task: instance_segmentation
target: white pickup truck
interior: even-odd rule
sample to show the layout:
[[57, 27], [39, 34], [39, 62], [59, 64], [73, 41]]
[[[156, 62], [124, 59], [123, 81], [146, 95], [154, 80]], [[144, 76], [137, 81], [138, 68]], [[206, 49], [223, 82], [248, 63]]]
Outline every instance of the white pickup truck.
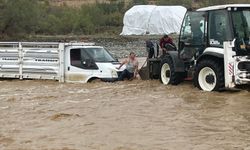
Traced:
[[31, 79], [46, 79], [57, 80], [60, 82], [76, 82], [85, 83], [92, 80], [96, 79], [100, 79], [106, 81], [113, 81], [118, 78], [118, 74], [123, 68], [120, 70], [115, 69], [121, 64], [106, 50], [100, 46], [96, 46], [92, 43], [71, 43], [37, 42], [0, 42], [0, 78], [8, 78]]

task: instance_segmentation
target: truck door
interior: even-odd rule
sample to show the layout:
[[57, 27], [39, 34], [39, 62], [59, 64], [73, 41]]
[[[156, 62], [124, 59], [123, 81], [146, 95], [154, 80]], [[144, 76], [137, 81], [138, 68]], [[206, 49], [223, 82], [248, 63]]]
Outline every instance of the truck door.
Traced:
[[94, 61], [86, 52], [83, 48], [78, 48], [74, 49], [70, 49], [69, 55], [69, 62], [67, 67], [65, 77], [66, 75], [66, 80], [70, 82], [87, 82], [88, 79], [92, 76], [93, 72], [93, 70], [98, 69]]
[[207, 13], [205, 12], [187, 12], [183, 21], [180, 34], [179, 43], [179, 57], [183, 60], [189, 61], [201, 54], [203, 54], [202, 53], [206, 46], [207, 32]]

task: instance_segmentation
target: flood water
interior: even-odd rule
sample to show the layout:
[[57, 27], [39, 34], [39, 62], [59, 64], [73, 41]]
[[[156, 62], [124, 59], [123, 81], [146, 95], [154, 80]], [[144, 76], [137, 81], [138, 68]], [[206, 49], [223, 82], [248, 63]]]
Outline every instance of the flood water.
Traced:
[[70, 150], [214, 150], [250, 150], [250, 96], [249, 87], [240, 91], [210, 92], [201, 91], [193, 87], [192, 83], [186, 82], [178, 86], [164, 86], [158, 80], [144, 81], [138, 80], [110, 83], [106, 83], [97, 81], [92, 83], [82, 84], [59, 83], [55, 81], [20, 80], [2, 80], [0, 88], [0, 149], [3, 150]]

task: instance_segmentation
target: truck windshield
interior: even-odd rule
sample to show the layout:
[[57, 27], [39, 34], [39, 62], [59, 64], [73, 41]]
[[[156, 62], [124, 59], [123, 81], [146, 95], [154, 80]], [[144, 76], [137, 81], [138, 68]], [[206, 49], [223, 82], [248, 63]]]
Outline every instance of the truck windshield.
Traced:
[[118, 60], [114, 59], [114, 58], [108, 51], [103, 48], [84, 48], [83, 50], [93, 59], [94, 59], [95, 62], [115, 62]]
[[247, 51], [246, 52], [250, 50], [250, 15], [250, 8], [245, 9], [243, 8], [238, 8], [238, 10], [234, 11], [232, 11], [232, 18], [233, 22], [234, 36], [236, 39], [236, 43], [237, 49], [243, 50]]

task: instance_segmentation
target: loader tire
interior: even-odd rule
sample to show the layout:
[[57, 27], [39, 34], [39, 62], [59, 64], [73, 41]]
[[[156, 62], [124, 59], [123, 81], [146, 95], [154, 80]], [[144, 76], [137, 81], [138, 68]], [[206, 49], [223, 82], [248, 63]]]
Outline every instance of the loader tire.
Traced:
[[194, 85], [198, 87], [200, 89], [206, 91], [218, 91], [224, 87], [225, 86], [224, 79], [224, 65], [221, 64], [224, 64], [219, 62], [221, 61], [208, 59], [209, 60], [201, 60], [197, 65], [194, 76]]
[[175, 72], [175, 70], [173, 62], [171, 58], [172, 57], [167, 57], [163, 59], [161, 63], [160, 80], [164, 85], [172, 84], [173, 85], [177, 85], [181, 82], [183, 81], [183, 77], [182, 73]]

